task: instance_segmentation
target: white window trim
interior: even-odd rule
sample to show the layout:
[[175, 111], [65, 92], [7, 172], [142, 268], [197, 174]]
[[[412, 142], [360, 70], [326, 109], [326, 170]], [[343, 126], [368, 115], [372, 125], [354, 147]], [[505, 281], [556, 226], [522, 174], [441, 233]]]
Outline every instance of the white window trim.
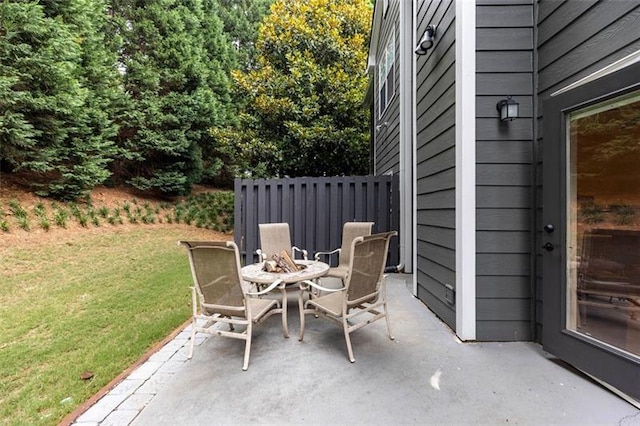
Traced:
[[[378, 72], [376, 97], [378, 97], [378, 118], [381, 119], [389, 108], [391, 101], [396, 95], [395, 85], [396, 73], [396, 54], [395, 47], [396, 43], [395, 36], [395, 27], [384, 45], [383, 54], [378, 63]], [[388, 87], [385, 88], [386, 94], [385, 98], [386, 102], [383, 110], [380, 96], [381, 80], [382, 75], [384, 74], [384, 84], [387, 84], [387, 76], [389, 72], [389, 67], [387, 61], [389, 46], [393, 51], [392, 57], [393, 57], [392, 65], [393, 63], [393, 77], [392, 92], [391, 96], [388, 96]], [[384, 63], [384, 73], [380, 71]]]
[[455, 194], [456, 200], [456, 291], [455, 295], [456, 311], [456, 334], [463, 341], [476, 340], [476, 146], [475, 119], [476, 87], [475, 83], [476, 73], [476, 7], [475, 0], [458, 0], [456, 4], [456, 18], [455, 22], [456, 40], [456, 81], [455, 85], [456, 99], [455, 107], [456, 188]]

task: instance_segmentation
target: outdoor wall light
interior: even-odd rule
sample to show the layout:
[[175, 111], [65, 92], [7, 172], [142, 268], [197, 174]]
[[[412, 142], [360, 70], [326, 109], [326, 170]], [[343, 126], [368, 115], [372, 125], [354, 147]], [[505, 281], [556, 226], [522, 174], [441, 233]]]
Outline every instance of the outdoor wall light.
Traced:
[[502, 100], [497, 103], [497, 109], [500, 113], [500, 121], [511, 121], [514, 119], [519, 117], [519, 104], [509, 96], [507, 98]]
[[386, 121], [376, 126], [376, 131], [380, 131], [382, 129], [387, 127], [388, 126], [388, 122]]
[[429, 49], [433, 46], [433, 39], [436, 34], [436, 25], [428, 25], [423, 34], [421, 39], [416, 48], [414, 52], [418, 55], [425, 55]]

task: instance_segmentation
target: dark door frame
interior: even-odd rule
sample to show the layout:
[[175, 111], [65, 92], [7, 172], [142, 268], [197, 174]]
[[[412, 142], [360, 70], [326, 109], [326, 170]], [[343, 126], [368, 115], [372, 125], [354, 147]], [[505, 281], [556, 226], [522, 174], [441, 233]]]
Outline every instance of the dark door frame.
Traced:
[[567, 255], [565, 243], [567, 239], [566, 195], [566, 118], [568, 113], [640, 89], [640, 63], [635, 63], [621, 70], [565, 92], [545, 101], [543, 112], [544, 121], [543, 146], [543, 225], [553, 224], [553, 232], [542, 231], [540, 246], [546, 245], [551, 251], [543, 250], [543, 284], [543, 345], [544, 349], [592, 376], [606, 383], [625, 394], [640, 401], [640, 361], [630, 355], [565, 328], [566, 308], [566, 273]]

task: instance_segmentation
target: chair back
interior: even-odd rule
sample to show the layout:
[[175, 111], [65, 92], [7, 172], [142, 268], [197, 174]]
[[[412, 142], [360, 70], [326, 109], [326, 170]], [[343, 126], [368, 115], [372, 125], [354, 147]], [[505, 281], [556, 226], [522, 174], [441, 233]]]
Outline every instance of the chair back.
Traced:
[[292, 254], [292, 248], [289, 225], [288, 223], [267, 223], [263, 224], [259, 224], [260, 244], [260, 248], [266, 255], [269, 260], [273, 254], [280, 254], [283, 249], [291, 256]]
[[[238, 308], [244, 308], [244, 298], [245, 298], [240, 270], [239, 251], [235, 243], [231, 241], [181, 241], [180, 243], [188, 248], [189, 259], [193, 278], [196, 289], [200, 297], [201, 308], [206, 311], [214, 310], [224, 315], [238, 315]], [[224, 311], [223, 306], [231, 308], [228, 312]], [[215, 310], [210, 305], [216, 305]]]
[[[395, 230], [389, 232], [381, 233], [368, 236], [358, 237], [352, 241], [352, 255], [350, 266], [349, 273], [345, 283], [347, 299], [347, 303], [357, 301], [370, 301], [376, 299], [382, 281], [387, 258], [389, 243], [391, 237], [398, 234]], [[361, 300], [371, 295], [370, 299]]]
[[358, 237], [363, 236], [371, 235], [371, 232], [374, 222], [346, 222], [343, 227], [341, 250], [339, 254], [339, 265], [343, 265], [348, 266], [351, 256], [351, 248], [353, 240]]

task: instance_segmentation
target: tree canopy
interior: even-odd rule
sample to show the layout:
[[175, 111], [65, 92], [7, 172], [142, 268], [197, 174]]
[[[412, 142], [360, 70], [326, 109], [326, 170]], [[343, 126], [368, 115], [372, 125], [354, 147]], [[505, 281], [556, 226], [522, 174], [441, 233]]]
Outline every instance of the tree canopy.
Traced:
[[240, 134], [219, 132], [215, 135], [221, 139], [230, 157], [244, 159], [237, 166], [236, 173], [249, 170], [253, 175], [280, 176], [305, 176], [359, 174], [366, 173], [368, 168], [369, 126], [368, 112], [363, 105], [367, 84], [365, 69], [371, 14], [370, 3], [365, 0], [313, 0], [305, 2], [276, 0], [259, 29], [256, 47], [257, 55], [255, 68], [232, 73], [241, 97], [247, 100], [246, 108], [240, 115]]
[[34, 184], [41, 194], [73, 199], [107, 179], [110, 173], [107, 167], [116, 152], [114, 138], [117, 130], [115, 106], [124, 96], [114, 64], [116, 60], [115, 52], [109, 48], [106, 29], [108, 24], [104, 1], [76, 1], [66, 2], [42, 1], [37, 4], [32, 2], [1, 2], [0, 7], [0, 161], [11, 170], [27, 169], [34, 173]]
[[368, 0], [105, 0], [7, 0], [0, 3], [0, 173], [28, 172], [37, 193], [75, 200], [99, 184], [129, 183], [139, 189], [170, 195], [188, 193], [194, 183], [207, 182], [229, 185], [234, 177], [249, 175], [256, 177], [361, 174], [367, 172], [369, 136], [368, 112], [363, 103], [367, 82], [365, 70], [371, 8]]

